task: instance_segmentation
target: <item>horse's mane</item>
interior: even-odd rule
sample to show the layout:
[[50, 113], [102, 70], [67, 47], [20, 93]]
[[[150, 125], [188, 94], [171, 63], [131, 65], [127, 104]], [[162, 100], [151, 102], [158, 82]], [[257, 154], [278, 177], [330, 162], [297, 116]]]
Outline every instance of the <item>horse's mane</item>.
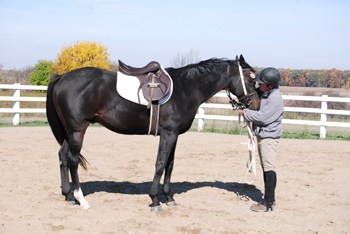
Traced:
[[180, 77], [185, 76], [191, 78], [199, 76], [204, 76], [211, 72], [215, 70], [227, 69], [227, 66], [233, 61], [223, 58], [210, 58], [212, 59], [205, 60], [195, 64], [190, 64], [186, 66], [179, 68], [168, 68], [169, 72], [170, 72], [174, 75]]

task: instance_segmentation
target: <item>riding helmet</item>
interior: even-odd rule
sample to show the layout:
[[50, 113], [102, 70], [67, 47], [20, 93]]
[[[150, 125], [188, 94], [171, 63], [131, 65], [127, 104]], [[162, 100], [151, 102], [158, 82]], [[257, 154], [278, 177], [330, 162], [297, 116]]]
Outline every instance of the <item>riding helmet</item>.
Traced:
[[263, 83], [267, 85], [270, 85], [277, 86], [281, 80], [281, 76], [279, 72], [276, 68], [270, 67], [264, 69], [259, 73], [258, 73], [256, 77], [256, 81], [259, 83]]

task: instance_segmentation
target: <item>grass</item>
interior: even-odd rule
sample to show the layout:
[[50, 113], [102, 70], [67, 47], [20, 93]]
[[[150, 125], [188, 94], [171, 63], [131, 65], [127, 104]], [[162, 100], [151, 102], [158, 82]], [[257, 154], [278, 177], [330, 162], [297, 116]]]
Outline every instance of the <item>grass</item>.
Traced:
[[[282, 138], [287, 139], [301, 139], [320, 140], [319, 127], [314, 127], [289, 125], [283, 125], [283, 133]], [[203, 131], [205, 132], [220, 133], [224, 134], [241, 135], [247, 135], [247, 129], [242, 127], [236, 122], [233, 123], [228, 121], [224, 121], [212, 120], [213, 121], [206, 120], [205, 127]], [[325, 140], [335, 140], [350, 141], [350, 130], [347, 130], [336, 128], [336, 130], [332, 129], [327, 129], [327, 135]], [[192, 126], [191, 131], [197, 131], [197, 121], [195, 120]]]
[[[288, 132], [284, 131], [282, 138], [287, 139], [305, 139], [316, 140], [320, 140], [320, 135], [317, 133], [310, 132], [306, 131], [298, 132]], [[238, 131], [239, 130], [218, 130], [208, 129], [204, 129], [204, 132], [221, 133], [226, 134], [239, 135], [241, 134], [246, 135], [246, 133]], [[326, 139], [323, 140], [333, 140], [350, 141], [350, 135], [329, 134], [328, 134], [327, 133]]]
[[12, 123], [7, 123], [9, 122], [4, 123], [0, 122], [0, 127], [36, 127], [49, 126], [48, 122], [46, 121], [33, 121], [29, 122], [21, 122], [19, 126], [13, 126]]
[[[293, 139], [313, 139], [317, 140], [320, 139], [320, 134], [318, 133], [312, 132], [305, 130], [300, 132], [294, 131], [288, 131], [283, 133], [282, 138]], [[350, 135], [333, 133], [331, 133], [326, 135], [326, 139], [324, 140], [335, 140], [350, 141]]]
[[[316, 140], [320, 140], [320, 134], [312, 132], [304, 131], [298, 132], [288, 131], [284, 131], [282, 137], [282, 138], [287, 139], [305, 139]], [[247, 135], [246, 131], [244, 132], [239, 131], [241, 130], [222, 130], [204, 129], [204, 132], [221, 133], [225, 134], [240, 135], [240, 134]], [[350, 141], [350, 135], [332, 134], [327, 134], [326, 138], [323, 140], [333, 140]]]

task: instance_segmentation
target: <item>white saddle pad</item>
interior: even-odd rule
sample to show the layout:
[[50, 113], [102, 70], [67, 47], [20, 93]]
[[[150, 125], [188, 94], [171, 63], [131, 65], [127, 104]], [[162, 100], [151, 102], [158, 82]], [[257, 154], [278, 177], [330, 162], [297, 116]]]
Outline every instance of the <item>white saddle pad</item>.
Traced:
[[[147, 106], [148, 102], [143, 95], [141, 88], [138, 93], [137, 91], [139, 88], [140, 84], [139, 79], [135, 76], [130, 76], [123, 74], [125, 73], [117, 72], [117, 77], [116, 88], [119, 95], [125, 99], [126, 99], [135, 103]], [[163, 98], [159, 100], [159, 104], [163, 104], [167, 102], [171, 96], [173, 91], [173, 83], [171, 79], [171, 89], [168, 95]]]

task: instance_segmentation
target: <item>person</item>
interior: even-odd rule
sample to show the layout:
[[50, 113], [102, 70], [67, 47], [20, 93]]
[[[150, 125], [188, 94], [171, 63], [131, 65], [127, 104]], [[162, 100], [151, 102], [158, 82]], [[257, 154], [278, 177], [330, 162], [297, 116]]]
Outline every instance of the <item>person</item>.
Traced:
[[282, 95], [279, 89], [279, 84], [281, 80], [281, 76], [278, 70], [272, 67], [269, 67], [262, 70], [256, 77], [256, 82], [258, 83], [261, 96], [261, 101], [259, 110], [255, 111], [249, 109], [239, 110], [239, 113], [244, 116], [247, 120], [253, 123], [253, 128], [257, 139], [258, 147], [258, 152], [262, 168], [265, 188], [264, 197], [260, 202], [251, 206], [250, 209], [257, 212], [261, 212], [272, 211], [275, 206], [275, 190], [277, 182], [276, 167], [277, 146], [282, 133], [282, 116], [284, 111]]

